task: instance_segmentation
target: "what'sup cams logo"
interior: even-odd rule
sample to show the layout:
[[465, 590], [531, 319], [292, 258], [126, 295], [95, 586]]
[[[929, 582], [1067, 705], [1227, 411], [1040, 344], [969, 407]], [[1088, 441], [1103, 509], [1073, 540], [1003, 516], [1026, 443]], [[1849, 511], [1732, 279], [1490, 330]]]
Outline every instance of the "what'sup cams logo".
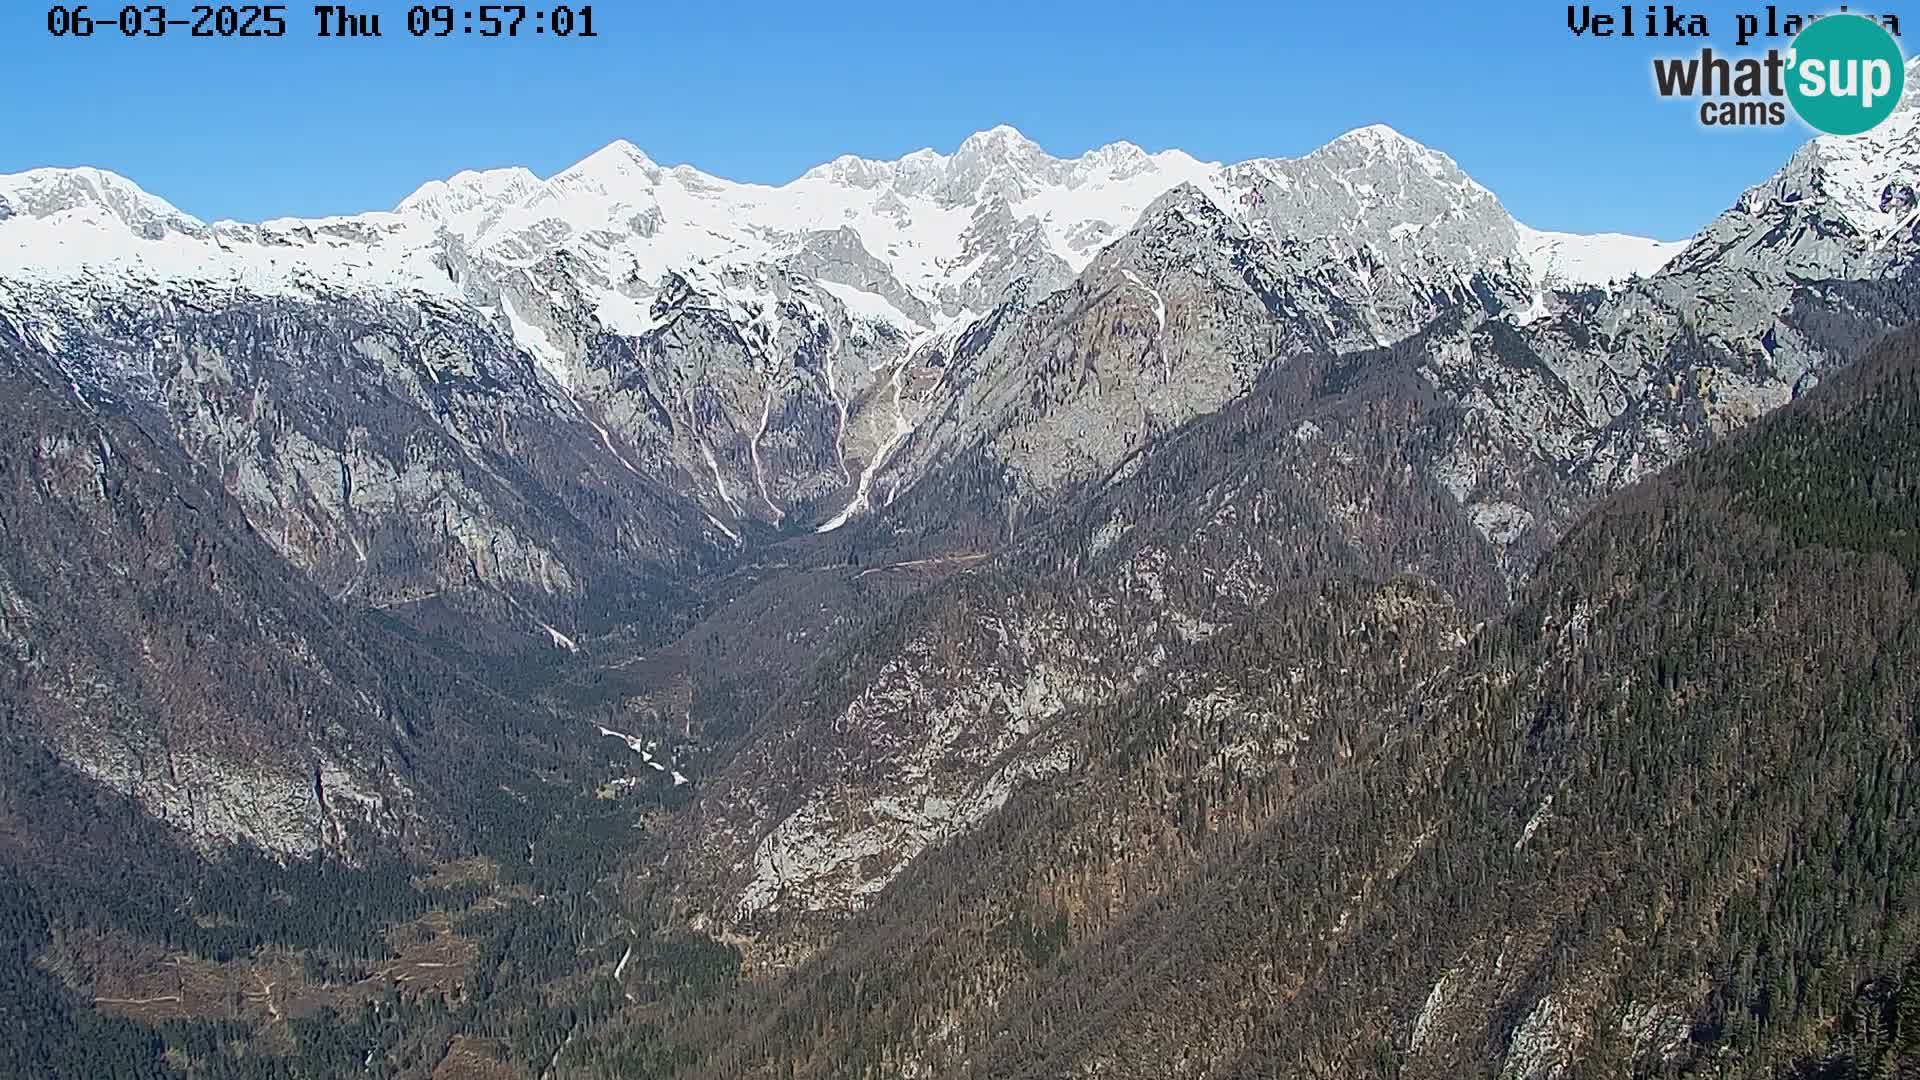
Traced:
[[[1899, 17], [1857, 14], [1844, 7], [1830, 15], [1783, 15], [1771, 4], [1763, 11], [1734, 15], [1737, 45], [1744, 46], [1760, 37], [1790, 42], [1757, 55], [1725, 56], [1706, 46], [1696, 55], [1653, 60], [1654, 88], [1662, 98], [1698, 99], [1700, 123], [1709, 127], [1782, 126], [1792, 114], [1821, 133], [1855, 136], [1879, 126], [1896, 110], [1905, 90], [1905, 60], [1899, 42]], [[1707, 17], [1662, 4], [1606, 10], [1569, 5], [1568, 26], [1575, 36], [1705, 38], [1712, 32]]]
[[1870, 130], [1889, 118], [1904, 95], [1905, 63], [1900, 44], [1880, 23], [1859, 15], [1846, 14], [1826, 17], [1809, 25], [1796, 38], [1786, 57], [1788, 96], [1800, 118], [1815, 129], [1834, 135], [1856, 135]]

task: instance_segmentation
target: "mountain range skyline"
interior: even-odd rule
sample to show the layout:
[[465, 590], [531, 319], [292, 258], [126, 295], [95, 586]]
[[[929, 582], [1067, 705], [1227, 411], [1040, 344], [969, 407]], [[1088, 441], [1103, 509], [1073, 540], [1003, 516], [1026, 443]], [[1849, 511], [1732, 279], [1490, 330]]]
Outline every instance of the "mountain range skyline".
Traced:
[[[0, 173], [42, 166], [94, 165], [134, 178], [202, 220], [334, 215], [393, 205], [423, 179], [473, 168], [521, 165], [548, 176], [620, 136], [633, 140], [656, 159], [758, 183], [782, 183], [842, 151], [893, 160], [921, 146], [952, 147], [969, 133], [1007, 122], [1063, 157], [1124, 138], [1152, 151], [1178, 146], [1206, 161], [1299, 155], [1352, 127], [1379, 121], [1450, 153], [1536, 227], [1567, 231], [1620, 231], [1674, 240], [1725, 207], [1722, 192], [1780, 157], [1808, 133], [1802, 127], [1715, 134], [1655, 93], [1647, 61], [1662, 43], [1639, 39], [1573, 40], [1560, 7], [1498, 3], [1466, 18], [1448, 10], [1386, 4], [1366, 45], [1373, 78], [1353, 80], [1330, 44], [1352, 33], [1347, 13], [1219, 3], [1188, 12], [1100, 11], [1069, 3], [1042, 12], [991, 3], [960, 15], [856, 3], [828, 22], [772, 6], [748, 5], [742, 16], [764, 33], [744, 38], [698, 12], [650, 12], [644, 26], [606, 10], [595, 41], [412, 41], [402, 32], [406, 6], [384, 4], [388, 38], [354, 43], [285, 39], [234, 47], [216, 42], [99, 40], [53, 44], [30, 21], [0, 45], [0, 92], [23, 101], [58, 82], [62, 108], [15, 113], [0, 147]], [[1692, 164], [1658, 199], [1611, 201], [1637, 174], [1684, 155]], [[88, 80], [61, 78], [77, 47], [93, 59]], [[1730, 37], [1736, 4], [1699, 4]], [[1544, 164], [1569, 158], [1589, 163], [1571, 175]], [[1566, 101], [1608, 102], [1565, 116]], [[154, 117], [205, 118], [205, 123], [153, 123]]]
[[[1198, 157], [1175, 145], [1154, 151], [1124, 137], [1076, 153], [1055, 154], [1010, 122], [979, 128], [944, 151], [930, 144], [893, 157], [868, 157], [853, 153], [836, 154], [781, 180], [745, 179], [707, 170], [694, 161], [664, 161], [649, 153], [643, 140], [618, 136], [583, 153], [564, 166], [543, 173], [523, 163], [464, 167], [447, 174], [423, 177], [408, 193], [391, 202], [320, 214], [273, 212], [252, 216], [198, 215], [184, 208], [185, 200], [146, 182], [140, 176], [89, 162], [60, 165], [37, 165], [0, 173], [0, 178], [50, 173], [98, 173], [136, 188], [141, 195], [165, 204], [165, 211], [204, 225], [267, 225], [288, 221], [321, 221], [387, 213], [402, 214], [430, 207], [450, 190], [459, 190], [469, 200], [490, 188], [496, 194], [535, 187], [589, 166], [594, 162], [626, 157], [645, 167], [704, 178], [744, 188], [779, 190], [810, 180], [847, 179], [866, 167], [887, 166], [905, 168], [943, 162], [967, 154], [970, 148], [1004, 140], [1055, 163], [1089, 166], [1134, 159], [1173, 163], [1192, 170], [1215, 169], [1254, 162], [1298, 160], [1335, 144], [1378, 133], [1405, 144], [1445, 154], [1443, 150], [1408, 136], [1389, 123], [1357, 124], [1299, 155], [1267, 154], [1232, 161]], [[1601, 228], [1583, 235], [1643, 236], [1624, 228]]]

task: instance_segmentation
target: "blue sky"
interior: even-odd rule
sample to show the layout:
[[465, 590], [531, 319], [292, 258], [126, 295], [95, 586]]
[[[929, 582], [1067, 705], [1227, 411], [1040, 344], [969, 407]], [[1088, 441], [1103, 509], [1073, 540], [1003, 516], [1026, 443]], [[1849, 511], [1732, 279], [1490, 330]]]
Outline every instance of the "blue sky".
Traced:
[[[968, 132], [1007, 122], [1062, 157], [1117, 139], [1217, 160], [1304, 153], [1350, 127], [1383, 122], [1452, 155], [1526, 223], [1544, 228], [1685, 237], [1778, 167], [1808, 130], [1703, 130], [1691, 105], [1654, 96], [1648, 58], [1696, 52], [1701, 42], [1574, 39], [1561, 3], [1165, 3], [969, 0], [965, 3], [597, 3], [598, 40], [408, 39], [404, 4], [360, 4], [383, 13], [383, 41], [318, 40], [310, 4], [293, 4], [285, 40], [55, 40], [45, 32], [45, 5], [7, 4], [0, 18], [0, 173], [46, 165], [92, 164], [122, 173], [201, 218], [257, 219], [388, 208], [423, 181], [467, 168], [522, 164], [548, 176], [615, 138], [628, 138], [664, 164], [686, 162], [731, 178], [778, 183], [842, 152], [890, 158], [924, 146], [950, 151]], [[1718, 48], [1733, 50], [1733, 12], [1765, 6], [1702, 3]], [[93, 14], [111, 16], [121, 5], [93, 3]]]

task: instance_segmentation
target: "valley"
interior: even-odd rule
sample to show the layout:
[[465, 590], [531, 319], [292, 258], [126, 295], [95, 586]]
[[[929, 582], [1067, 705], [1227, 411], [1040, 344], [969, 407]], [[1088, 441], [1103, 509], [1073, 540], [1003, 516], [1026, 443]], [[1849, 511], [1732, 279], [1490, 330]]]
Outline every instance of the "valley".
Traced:
[[841, 156], [780, 187], [732, 182], [616, 142], [548, 178], [512, 168], [432, 180], [390, 211], [318, 220], [202, 223], [118, 175], [81, 167], [0, 175], [0, 1034], [0, 1075], [201, 1078], [1269, 1077], [1899, 1076], [1919, 1067], [1920, 947], [1912, 901], [1916, 409], [1920, 406], [1920, 97], [1867, 136], [1816, 138], [1684, 242], [1530, 230], [1445, 154], [1374, 124], [1301, 157], [1222, 164], [1116, 143], [1061, 160], [1007, 126], [888, 162]]

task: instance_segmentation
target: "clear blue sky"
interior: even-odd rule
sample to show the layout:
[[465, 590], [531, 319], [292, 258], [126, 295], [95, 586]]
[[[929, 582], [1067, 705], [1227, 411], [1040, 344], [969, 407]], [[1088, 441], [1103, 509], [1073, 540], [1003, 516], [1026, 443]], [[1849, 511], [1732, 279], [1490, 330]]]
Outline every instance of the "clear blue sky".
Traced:
[[[46, 165], [92, 164], [122, 173], [199, 217], [247, 220], [388, 208], [423, 181], [467, 168], [521, 164], [547, 176], [616, 138], [629, 138], [656, 159], [743, 180], [780, 182], [840, 153], [890, 158], [927, 145], [948, 152], [969, 132], [1006, 122], [1063, 157], [1118, 138], [1220, 160], [1303, 153], [1349, 128], [1381, 121], [1452, 155], [1526, 223], [1545, 228], [1685, 237], [1782, 163], [1807, 129], [1711, 131], [1699, 126], [1694, 107], [1654, 96], [1648, 58], [1696, 52], [1701, 42], [1573, 39], [1564, 5], [1536, 0], [1449, 3], [1166, 3], [969, 0], [957, 3], [603, 2], [595, 5], [598, 40], [410, 39], [404, 31], [406, 4], [359, 4], [383, 14], [384, 41], [316, 39], [311, 4], [294, 4], [285, 40], [51, 39], [44, 2], [0, 4], [0, 173]], [[1718, 48], [1732, 50], [1733, 12], [1765, 5], [1704, 3]], [[92, 14], [111, 17], [122, 5], [92, 3]]]

